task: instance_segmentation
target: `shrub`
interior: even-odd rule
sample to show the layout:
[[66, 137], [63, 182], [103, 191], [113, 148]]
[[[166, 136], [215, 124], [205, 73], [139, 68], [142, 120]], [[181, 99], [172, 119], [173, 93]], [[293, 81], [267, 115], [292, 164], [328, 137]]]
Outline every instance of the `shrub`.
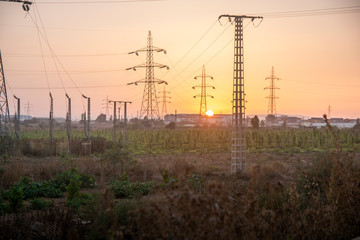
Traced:
[[50, 206], [50, 202], [44, 200], [40, 198], [35, 198], [31, 200], [30, 201], [30, 209], [36, 210], [40, 210], [46, 208]]
[[110, 183], [110, 188], [112, 192], [114, 192], [115, 197], [118, 198], [132, 198], [149, 194], [149, 193], [152, 188], [154, 184], [153, 182], [149, 182], [141, 183], [137, 182], [132, 184], [124, 174], [123, 173], [121, 181], [116, 180]]
[[15, 212], [20, 208], [23, 206], [24, 193], [23, 192], [21, 188], [16, 186], [12, 186], [9, 190], [8, 198], [10, 207], [11, 207], [14, 212]]
[[66, 195], [67, 201], [79, 197], [80, 185], [79, 179], [77, 178], [72, 178], [70, 181], [69, 185], [66, 188]]
[[204, 191], [205, 183], [205, 181], [203, 177], [199, 175], [195, 174], [193, 174], [189, 177], [188, 181], [189, 187], [194, 190], [200, 192]]

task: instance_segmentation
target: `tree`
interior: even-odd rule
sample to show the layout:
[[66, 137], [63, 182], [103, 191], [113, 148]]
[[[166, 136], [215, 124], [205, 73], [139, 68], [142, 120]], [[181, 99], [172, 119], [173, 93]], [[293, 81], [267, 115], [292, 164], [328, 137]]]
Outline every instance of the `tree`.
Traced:
[[106, 122], [106, 115], [104, 114], [100, 114], [96, 119], [95, 121], [98, 122]]
[[259, 119], [257, 115], [255, 115], [251, 120], [251, 124], [253, 128], [258, 129], [259, 127]]

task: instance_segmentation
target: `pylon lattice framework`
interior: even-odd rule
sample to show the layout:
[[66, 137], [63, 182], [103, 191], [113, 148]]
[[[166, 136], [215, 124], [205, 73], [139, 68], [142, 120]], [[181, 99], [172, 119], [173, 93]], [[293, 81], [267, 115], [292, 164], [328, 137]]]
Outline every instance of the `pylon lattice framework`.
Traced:
[[208, 78], [213, 79], [213, 77], [208, 75], [206, 75], [205, 68], [205, 67], [203, 64], [202, 71], [202, 75], [197, 75], [199, 76], [194, 77], [194, 79], [200, 78], [201, 76], [202, 81], [201, 85], [197, 85], [192, 87], [194, 89], [198, 87], [202, 88], [201, 89], [201, 94], [195, 95], [194, 98], [200, 97], [201, 98], [200, 103], [200, 113], [199, 117], [206, 116], [207, 108], [207, 100], [206, 102], [207, 97], [215, 98], [211, 95], [207, 95], [206, 88], [211, 87], [209, 88], [215, 89], [215, 87], [210, 85], [207, 85], [206, 83], [206, 79]]
[[274, 67], [272, 67], [272, 71], [270, 76], [264, 79], [266, 80], [270, 80], [270, 86], [264, 88], [264, 90], [269, 89], [269, 95], [265, 98], [268, 98], [269, 99], [268, 104], [268, 114], [273, 115], [275, 115], [277, 110], [276, 109], [276, 99], [278, 99], [278, 98], [275, 93], [275, 90], [281, 88], [276, 87], [275, 80], [280, 80], [280, 78], [277, 78], [274, 73]]
[[[8, 102], [6, 87], [5, 75], [4, 74], [3, 63], [1, 55], [1, 51], [0, 53], [0, 135], [3, 135], [7, 130], [7, 123], [9, 122], [10, 118]], [[4, 122], [4, 127], [3, 125]]]
[[132, 69], [135, 70], [138, 68], [146, 68], [145, 79], [140, 80], [127, 84], [129, 85], [133, 84], [137, 85], [139, 83], [145, 83], [140, 113], [140, 118], [145, 117], [148, 119], [156, 119], [160, 118], [159, 109], [157, 98], [157, 94], [155, 84], [160, 84], [164, 83], [167, 84], [167, 82], [154, 77], [154, 68], [165, 68], [169, 69], [170, 68], [166, 65], [155, 63], [154, 62], [153, 52], [164, 52], [166, 55], [166, 50], [159, 48], [153, 46], [153, 42], [152, 38], [151, 31], [149, 31], [147, 41], [147, 47], [128, 53], [131, 54], [135, 53], [137, 56], [139, 52], [146, 52], [147, 55], [145, 64], [138, 65], [127, 69], [128, 70]]
[[234, 15], [219, 15], [219, 20], [223, 17], [228, 18], [230, 23], [233, 18], [235, 23], [234, 56], [233, 88], [232, 115], [232, 134], [231, 157], [231, 173], [236, 173], [240, 171], [245, 171], [246, 157], [246, 152], [245, 127], [246, 129], [245, 120], [245, 103], [244, 80], [244, 61], [243, 38], [243, 19], [248, 17], [252, 21], [257, 18], [263, 19], [262, 17], [248, 16], [242, 15], [238, 16]]
[[166, 94], [168, 94], [172, 93], [170, 91], [166, 91], [165, 84], [163, 90], [158, 93], [163, 95], [160, 97], [159, 97], [162, 101], [161, 100], [162, 104], [162, 114], [161, 114], [163, 118], [164, 118], [167, 113], [167, 103], [171, 103], [171, 102], [167, 100], [172, 98]]

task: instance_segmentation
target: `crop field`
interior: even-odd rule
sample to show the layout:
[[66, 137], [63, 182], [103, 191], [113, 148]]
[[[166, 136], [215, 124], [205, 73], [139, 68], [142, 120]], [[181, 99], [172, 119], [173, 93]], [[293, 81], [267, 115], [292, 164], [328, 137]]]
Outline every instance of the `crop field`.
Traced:
[[2, 139], [0, 171], [0, 239], [352, 239], [360, 236], [360, 158], [360, 131], [355, 129], [248, 129], [246, 133], [247, 151], [246, 172], [230, 174], [230, 152], [231, 128], [175, 128], [138, 129], [129, 127], [127, 141], [124, 146], [122, 129], [118, 131], [114, 143], [112, 129], [98, 128], [92, 130], [92, 153], [82, 154], [81, 143], [85, 137], [82, 129], [74, 129], [72, 133], [72, 145], [69, 153], [66, 132], [59, 130], [55, 132], [56, 152], [49, 151], [48, 131], [44, 130], [36, 131], [30, 128], [23, 131], [19, 143]]

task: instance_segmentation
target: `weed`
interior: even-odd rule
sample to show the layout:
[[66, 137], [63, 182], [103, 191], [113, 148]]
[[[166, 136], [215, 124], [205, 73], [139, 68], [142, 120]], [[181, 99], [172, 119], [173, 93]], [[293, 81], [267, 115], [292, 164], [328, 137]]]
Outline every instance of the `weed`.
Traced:
[[24, 193], [23, 192], [21, 188], [17, 186], [12, 186], [9, 190], [8, 198], [11, 209], [15, 212], [23, 206]]
[[35, 198], [31, 200], [30, 201], [30, 209], [36, 210], [40, 210], [48, 207], [52, 204], [51, 203], [47, 201], [40, 198]]

